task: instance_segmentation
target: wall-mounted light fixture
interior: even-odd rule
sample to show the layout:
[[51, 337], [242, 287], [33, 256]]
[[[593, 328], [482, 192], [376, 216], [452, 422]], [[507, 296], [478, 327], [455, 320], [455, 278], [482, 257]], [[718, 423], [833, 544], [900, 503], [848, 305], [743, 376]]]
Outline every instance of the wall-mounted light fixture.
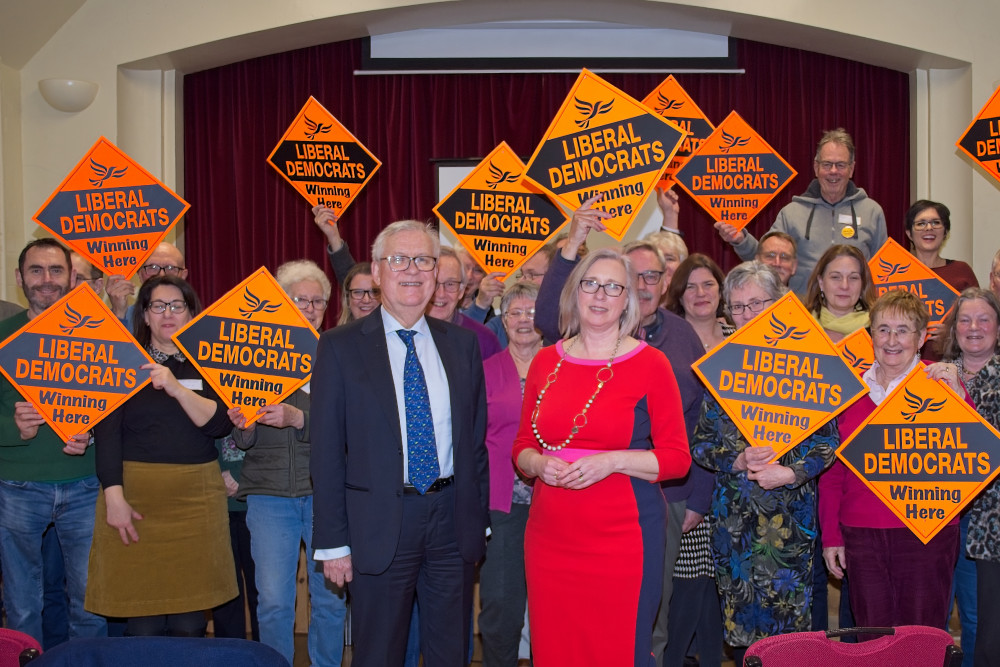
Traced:
[[56, 78], [39, 80], [38, 87], [42, 96], [49, 105], [58, 110], [72, 113], [79, 112], [90, 106], [97, 94], [99, 87], [97, 83], [79, 80]]

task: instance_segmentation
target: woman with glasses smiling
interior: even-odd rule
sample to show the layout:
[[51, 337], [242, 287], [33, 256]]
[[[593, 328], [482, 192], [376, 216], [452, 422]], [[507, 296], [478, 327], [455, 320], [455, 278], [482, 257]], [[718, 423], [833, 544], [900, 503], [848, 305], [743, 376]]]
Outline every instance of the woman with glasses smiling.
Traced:
[[[229, 416], [235, 426], [233, 437], [237, 447], [245, 452], [237, 498], [247, 500], [246, 522], [251, 534], [251, 547], [258, 593], [258, 615], [260, 641], [274, 648], [293, 665], [296, 579], [301, 543], [306, 547], [310, 617], [307, 646], [310, 663], [319, 667], [339, 666], [343, 651], [343, 630], [346, 611], [344, 592], [324, 579], [321, 563], [313, 561], [312, 538], [313, 486], [310, 477], [310, 392], [308, 384], [280, 403], [262, 408], [260, 420], [248, 426], [240, 408], [230, 409]], [[324, 272], [311, 260], [296, 260], [281, 265], [275, 275], [277, 282], [302, 311], [311, 325], [320, 333], [332, 287]]]
[[563, 287], [559, 304], [562, 341], [537, 353], [527, 375], [519, 430], [512, 456], [526, 478], [536, 478], [525, 535], [525, 560], [534, 659], [540, 665], [557, 666], [637, 664], [647, 667], [652, 663], [652, 630], [661, 594], [666, 533], [666, 505], [658, 482], [685, 476], [690, 466], [680, 393], [671, 366], [662, 352], [633, 336], [641, 315], [631, 261], [616, 250], [607, 248], [590, 253], [580, 261]]
[[943, 204], [927, 200], [919, 200], [910, 207], [905, 216], [905, 232], [911, 243], [910, 250], [914, 256], [960, 293], [968, 287], [978, 287], [979, 283], [971, 267], [963, 261], [942, 258], [940, 252], [950, 234], [951, 225], [949, 208]]
[[[950, 234], [950, 211], [944, 204], [928, 200], [918, 200], [908, 210], [905, 217], [905, 232], [910, 242], [910, 252], [940, 278], [960, 293], [969, 287], [979, 287], [978, 280], [970, 266], [962, 261], [942, 258], [940, 253]], [[938, 338], [940, 325], [931, 325], [928, 329], [928, 336], [921, 353], [923, 358], [933, 361], [941, 360], [937, 347], [934, 343]]]
[[480, 569], [480, 594], [481, 610], [478, 621], [482, 639], [484, 664], [494, 667], [516, 667], [527, 598], [524, 567], [524, 533], [533, 489], [516, 475], [511, 459], [512, 446], [518, 428], [525, 382], [531, 363], [542, 346], [542, 336], [534, 326], [535, 305], [539, 286], [529, 281], [519, 281], [507, 288], [501, 298], [501, 317], [510, 344], [484, 362], [487, 402], [487, 424], [486, 441], [490, 464], [490, 513], [492, 534], [487, 543], [486, 557]]
[[138, 292], [135, 337], [156, 362], [141, 367], [149, 372], [151, 382], [94, 428], [97, 473], [103, 488], [98, 500], [85, 608], [101, 615], [128, 618], [127, 635], [203, 636], [206, 626], [204, 611], [224, 603], [238, 594], [228, 527], [227, 497], [214, 439], [228, 435], [232, 428], [223, 403], [171, 338], [200, 311], [200, 304], [190, 284], [177, 277], [162, 274], [145, 281]]
[[[746, 648], [756, 640], [772, 635], [810, 630], [814, 548], [816, 537], [816, 477], [833, 462], [838, 441], [834, 423], [824, 424], [808, 438], [773, 462], [774, 450], [768, 446], [750, 446], [738, 428], [713, 397], [706, 395], [691, 451], [695, 462], [715, 472], [716, 480], [712, 505], [712, 544], [726, 640], [734, 649], [734, 662], [741, 666]], [[735, 267], [725, 279], [724, 292], [727, 309], [738, 329], [744, 327], [786, 292], [777, 271], [759, 261], [749, 261]]]
[[353, 265], [343, 280], [340, 315], [337, 324], [342, 325], [365, 317], [379, 305], [381, 292], [373, 283], [370, 263], [364, 262]]
[[[858, 626], [926, 625], [940, 628], [950, 613], [952, 577], [958, 551], [959, 528], [957, 518], [924, 545], [859, 477], [838, 461], [820, 480], [819, 510], [822, 528], [823, 556], [828, 570], [838, 579], [847, 571], [851, 584], [850, 604]], [[875, 361], [862, 378], [871, 391], [844, 411], [838, 419], [841, 437], [849, 437], [920, 362], [918, 352], [925, 336], [928, 319], [926, 307], [918, 297], [905, 290], [892, 290], [881, 296], [871, 307], [871, 326]], [[965, 395], [956, 370], [940, 364], [938, 369], [927, 371], [930, 376], [944, 381], [960, 395]]]

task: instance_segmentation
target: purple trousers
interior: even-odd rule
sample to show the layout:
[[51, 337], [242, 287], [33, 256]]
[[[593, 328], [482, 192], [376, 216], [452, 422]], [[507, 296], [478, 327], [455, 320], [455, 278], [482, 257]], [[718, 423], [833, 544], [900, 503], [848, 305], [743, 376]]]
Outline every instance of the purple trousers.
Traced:
[[851, 583], [850, 600], [856, 623], [859, 627], [887, 627], [903, 625], [918, 625], [941, 627], [942, 619], [946, 619], [951, 606], [952, 579], [958, 553], [959, 525], [945, 526], [926, 546], [907, 528], [879, 529], [842, 526], [847, 566]]

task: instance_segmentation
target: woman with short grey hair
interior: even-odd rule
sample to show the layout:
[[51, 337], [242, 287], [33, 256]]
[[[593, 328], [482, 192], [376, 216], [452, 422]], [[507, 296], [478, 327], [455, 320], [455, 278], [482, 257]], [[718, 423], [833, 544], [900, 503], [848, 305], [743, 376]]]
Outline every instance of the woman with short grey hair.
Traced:
[[[734, 649], [734, 662], [741, 665], [748, 646], [764, 636], [811, 630], [810, 602], [812, 589], [813, 558], [818, 522], [816, 507], [816, 477], [832, 463], [839, 440], [833, 420], [792, 449], [776, 459], [770, 446], [752, 446], [714, 398], [706, 395], [691, 450], [695, 461], [716, 474], [712, 506], [713, 551], [726, 640]], [[737, 265], [726, 278], [724, 288], [726, 307], [738, 329], [744, 327], [785, 294], [786, 290], [774, 268], [755, 260]]]

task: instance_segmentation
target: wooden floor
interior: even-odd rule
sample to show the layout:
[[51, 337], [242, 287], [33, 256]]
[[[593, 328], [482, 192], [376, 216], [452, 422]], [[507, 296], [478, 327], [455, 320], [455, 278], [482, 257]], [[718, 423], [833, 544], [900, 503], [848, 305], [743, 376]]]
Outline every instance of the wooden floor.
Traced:
[[[295, 656], [294, 667], [309, 667], [310, 663], [308, 659], [306, 635], [298, 633], [295, 638]], [[837, 628], [838, 610], [840, 598], [839, 589], [831, 584], [829, 591], [829, 618], [831, 630]], [[481, 667], [481, 647], [479, 635], [475, 635], [474, 657], [472, 667]], [[952, 615], [949, 629], [955, 638], [957, 645], [960, 631], [957, 610]], [[351, 667], [351, 646], [346, 646], [342, 667]], [[723, 667], [735, 667], [731, 660], [723, 663]]]

